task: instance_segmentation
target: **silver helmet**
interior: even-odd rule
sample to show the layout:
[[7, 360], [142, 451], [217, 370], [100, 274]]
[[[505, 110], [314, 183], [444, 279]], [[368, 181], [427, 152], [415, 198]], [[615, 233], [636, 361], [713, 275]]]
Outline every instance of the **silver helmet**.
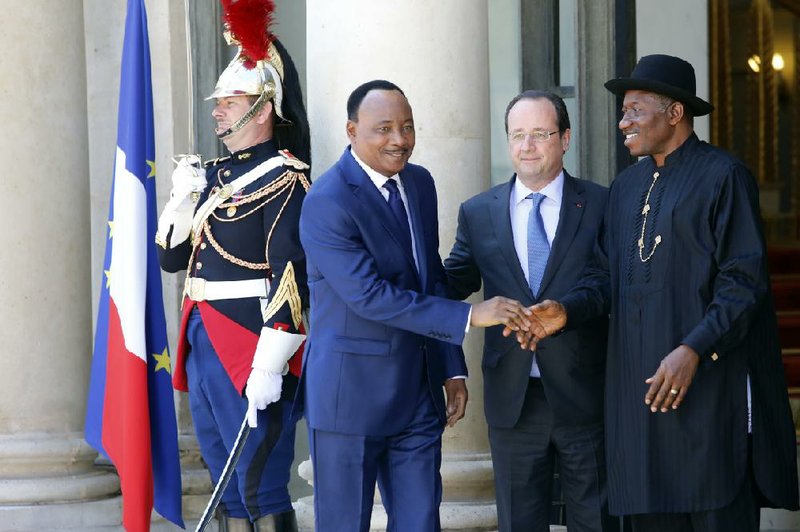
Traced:
[[[276, 114], [282, 122], [289, 123], [282, 111], [284, 70], [283, 61], [277, 49], [272, 41], [273, 37], [268, 30], [273, 8], [272, 2], [261, 0], [246, 2], [240, 0], [231, 4], [222, 3], [226, 9], [226, 20], [227, 30], [224, 35], [229, 45], [238, 45], [237, 53], [219, 77], [215, 89], [207, 99], [246, 95], [258, 97], [250, 108], [235, 124], [217, 136], [223, 138], [239, 130], [255, 116], [268, 101], [272, 101]], [[242, 17], [236, 18], [235, 9], [240, 6], [247, 8], [246, 4], [260, 5], [259, 13], [264, 17], [248, 18], [245, 24]], [[256, 25], [261, 30], [254, 33], [259, 36], [257, 42], [243, 44], [234, 32], [237, 28], [250, 30], [252, 25]], [[240, 31], [241, 34], [253, 35], [252, 31]]]

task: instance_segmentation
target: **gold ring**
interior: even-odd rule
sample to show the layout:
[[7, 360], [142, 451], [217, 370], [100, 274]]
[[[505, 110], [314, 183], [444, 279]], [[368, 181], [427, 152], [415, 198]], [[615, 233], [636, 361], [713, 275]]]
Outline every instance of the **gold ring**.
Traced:
[[678, 395], [679, 391], [678, 389], [672, 388], [670, 391], [671, 394], [674, 395]]

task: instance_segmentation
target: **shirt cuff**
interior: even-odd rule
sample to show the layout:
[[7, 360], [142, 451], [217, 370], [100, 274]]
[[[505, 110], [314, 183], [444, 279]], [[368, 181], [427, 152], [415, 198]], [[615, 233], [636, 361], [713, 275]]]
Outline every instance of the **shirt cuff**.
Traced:
[[471, 320], [472, 310], [473, 308], [471, 304], [470, 307], [466, 322], [465, 331], [465, 335], [469, 332]]

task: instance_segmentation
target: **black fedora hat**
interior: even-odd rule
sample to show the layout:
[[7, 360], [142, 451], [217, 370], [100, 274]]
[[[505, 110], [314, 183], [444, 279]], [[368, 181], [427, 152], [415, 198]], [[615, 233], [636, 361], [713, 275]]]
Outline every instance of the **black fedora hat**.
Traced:
[[605, 83], [605, 87], [614, 94], [622, 97], [627, 90], [640, 90], [652, 92], [670, 97], [685, 104], [695, 117], [709, 114], [715, 108], [711, 104], [696, 96], [696, 84], [695, 71], [691, 64], [681, 58], [660, 54], [642, 56], [638, 62], [629, 78], [616, 78]]

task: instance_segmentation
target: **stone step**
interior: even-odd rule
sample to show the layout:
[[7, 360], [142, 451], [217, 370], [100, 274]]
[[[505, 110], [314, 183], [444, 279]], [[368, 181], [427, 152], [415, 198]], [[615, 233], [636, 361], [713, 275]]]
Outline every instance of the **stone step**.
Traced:
[[[121, 499], [117, 497], [100, 501], [89, 501], [77, 504], [50, 505], [19, 507], [0, 506], [0, 532], [40, 532], [44, 530], [57, 530], [61, 532], [125, 532], [120, 523]], [[760, 532], [795, 532], [800, 529], [800, 512], [791, 512], [783, 510], [766, 509], [762, 511]], [[181, 532], [182, 529], [154, 514], [150, 532]], [[498, 532], [493, 528], [470, 528], [463, 523], [457, 528], [443, 528], [452, 532]], [[568, 532], [567, 526], [551, 525], [550, 532]], [[194, 530], [198, 520], [186, 520], [186, 531]], [[217, 523], [213, 520], [206, 529], [207, 532], [218, 532]], [[301, 528], [298, 532], [314, 532], [312, 528]], [[372, 530], [381, 530], [380, 525]]]

